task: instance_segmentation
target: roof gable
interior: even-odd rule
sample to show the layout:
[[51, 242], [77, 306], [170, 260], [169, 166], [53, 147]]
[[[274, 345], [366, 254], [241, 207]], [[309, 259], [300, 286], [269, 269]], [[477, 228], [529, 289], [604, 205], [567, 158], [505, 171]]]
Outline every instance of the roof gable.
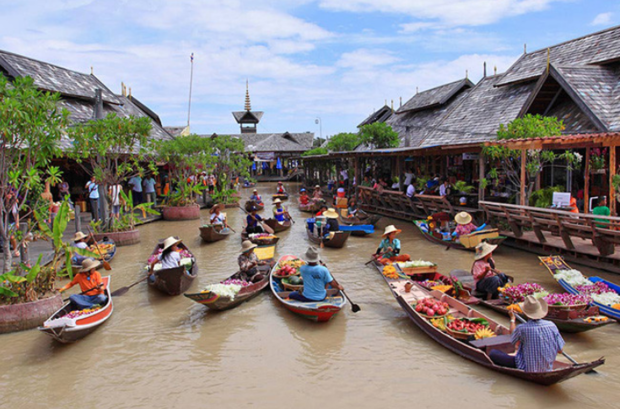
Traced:
[[460, 91], [475, 86], [469, 79], [465, 78], [457, 81], [439, 86], [416, 94], [401, 107], [397, 110], [396, 114], [404, 114], [402, 113], [417, 111], [445, 104], [447, 101]]
[[237, 111], [232, 113], [235, 119], [238, 123], [245, 122], [258, 123], [261, 119], [263, 115], [263, 112], [259, 111]]
[[377, 122], [385, 122], [393, 115], [393, 110], [389, 106], [385, 105], [383, 107], [373, 113], [358, 125], [358, 128], [365, 125], [371, 124]]

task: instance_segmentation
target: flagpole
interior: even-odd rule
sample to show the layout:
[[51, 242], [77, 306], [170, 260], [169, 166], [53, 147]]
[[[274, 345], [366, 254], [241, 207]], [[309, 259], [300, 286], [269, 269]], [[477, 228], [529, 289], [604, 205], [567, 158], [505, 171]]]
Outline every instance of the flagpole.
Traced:
[[189, 129], [190, 123], [191, 103], [192, 92], [193, 76], [193, 69], [194, 53], [192, 53], [190, 59], [191, 63], [190, 80], [189, 94], [188, 111], [188, 118], [187, 125]]

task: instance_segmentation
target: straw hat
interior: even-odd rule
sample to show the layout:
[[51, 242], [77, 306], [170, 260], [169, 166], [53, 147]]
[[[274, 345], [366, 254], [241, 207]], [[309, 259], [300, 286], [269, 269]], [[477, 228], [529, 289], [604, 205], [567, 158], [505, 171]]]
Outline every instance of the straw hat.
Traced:
[[544, 318], [548, 312], [548, 305], [546, 301], [542, 298], [538, 299], [532, 295], [528, 295], [523, 303], [519, 303], [519, 306], [523, 312], [528, 318], [536, 320]]
[[89, 272], [90, 271], [97, 268], [103, 264], [99, 261], [91, 258], [88, 258], [83, 261], [81, 265], [81, 270], [80, 268], [79, 273]]
[[337, 212], [336, 212], [334, 208], [328, 208], [328, 210], [322, 214], [326, 217], [329, 218], [337, 218], [339, 217]]
[[455, 222], [458, 224], [464, 225], [468, 224], [472, 222], [472, 217], [469, 213], [465, 212], [459, 212], [455, 217]]
[[497, 245], [492, 245], [486, 242], [482, 242], [475, 247], [475, 261], [480, 260], [482, 259], [489, 254], [491, 254], [497, 247]]
[[209, 209], [210, 214], [213, 214], [217, 209], [221, 210], [221, 206], [223, 205], [219, 204], [215, 204], [215, 206], [214, 204], [210, 210]]
[[79, 232], [76, 232], [73, 238], [73, 241], [76, 242], [84, 239], [88, 237], [88, 236], [81, 232], [81, 231], [77, 231]]
[[308, 263], [315, 263], [319, 262], [320, 258], [319, 257], [318, 250], [314, 247], [309, 247], [306, 252], [305, 254], [305, 258]]
[[277, 199], [272, 203], [277, 204], [281, 204], [282, 202], [279, 198]]
[[317, 185], [313, 188], [317, 189], [320, 189], [320, 185]]
[[253, 192], [256, 193], [258, 192], [257, 189], [254, 189]]
[[178, 239], [174, 237], [170, 236], [163, 242], [163, 251], [173, 246], [174, 245], [181, 243], [182, 240]]
[[246, 241], [243, 241], [242, 246], [241, 253], [245, 253], [259, 246], [257, 246], [257, 245], [248, 240], [244, 240]]
[[398, 234], [402, 231], [399, 229], [395, 228], [395, 226], [394, 225], [390, 225], [386, 227], [384, 232], [382, 236], [383, 237], [393, 232], [397, 232], [395, 233]]

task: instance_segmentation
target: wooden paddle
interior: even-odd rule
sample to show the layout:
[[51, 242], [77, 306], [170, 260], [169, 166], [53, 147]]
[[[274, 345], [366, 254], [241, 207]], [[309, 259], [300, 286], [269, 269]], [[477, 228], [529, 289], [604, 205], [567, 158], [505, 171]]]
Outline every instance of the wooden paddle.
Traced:
[[[579, 363], [569, 355], [563, 351], [562, 350], [562, 355], [565, 357], [575, 365], [579, 365]], [[514, 313], [515, 317], [522, 323], [526, 323], [526, 320], [520, 316], [521, 315]], [[584, 372], [587, 374], [598, 374], [598, 372], [593, 369], [588, 370], [590, 371]]]
[[[341, 290], [341, 291], [350, 304], [351, 304], [352, 312], [355, 313], [359, 312], [361, 309], [358, 304], [353, 303], [352, 301], [346, 293], [345, 290]], [[320, 264], [327, 268], [326, 264], [324, 262], [320, 261]], [[329, 272], [332, 276], [333, 278], [333, 273]]]
[[148, 276], [142, 278], [139, 280], [128, 286], [122, 287], [118, 289], [111, 293], [111, 296], [121, 296], [128, 292], [130, 288], [131, 288], [136, 285], [145, 280], [148, 279], [149, 275], [146, 275]]
[[92, 228], [88, 227], [88, 230], [95, 243], [97, 250], [101, 258], [101, 260], [105, 270], [111, 270], [111, 266], [110, 265], [105, 259], [99, 248], [99, 246], [97, 241], [95, 238], [94, 234], [91, 229]]

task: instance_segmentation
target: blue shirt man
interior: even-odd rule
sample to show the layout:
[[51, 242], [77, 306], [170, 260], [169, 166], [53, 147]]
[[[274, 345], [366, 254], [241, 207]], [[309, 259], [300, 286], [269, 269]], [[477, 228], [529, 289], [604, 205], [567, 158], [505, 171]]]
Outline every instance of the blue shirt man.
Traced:
[[322, 301], [326, 298], [327, 294], [326, 288], [328, 284], [333, 288], [343, 290], [342, 286], [334, 280], [329, 271], [325, 266], [319, 265], [319, 256], [316, 248], [310, 247], [306, 252], [305, 257], [308, 264], [301, 267], [300, 271], [303, 282], [303, 294], [296, 291], [289, 294], [289, 298], [304, 302]]
[[143, 182], [144, 190], [145, 193], [153, 193], [155, 192], [155, 188], [156, 182], [153, 177], [148, 177], [150, 178], [146, 178]]
[[131, 185], [132, 185], [132, 189], [134, 192], [138, 192], [141, 193], [142, 191], [142, 178], [139, 176], [135, 176], [131, 178], [128, 183]]

